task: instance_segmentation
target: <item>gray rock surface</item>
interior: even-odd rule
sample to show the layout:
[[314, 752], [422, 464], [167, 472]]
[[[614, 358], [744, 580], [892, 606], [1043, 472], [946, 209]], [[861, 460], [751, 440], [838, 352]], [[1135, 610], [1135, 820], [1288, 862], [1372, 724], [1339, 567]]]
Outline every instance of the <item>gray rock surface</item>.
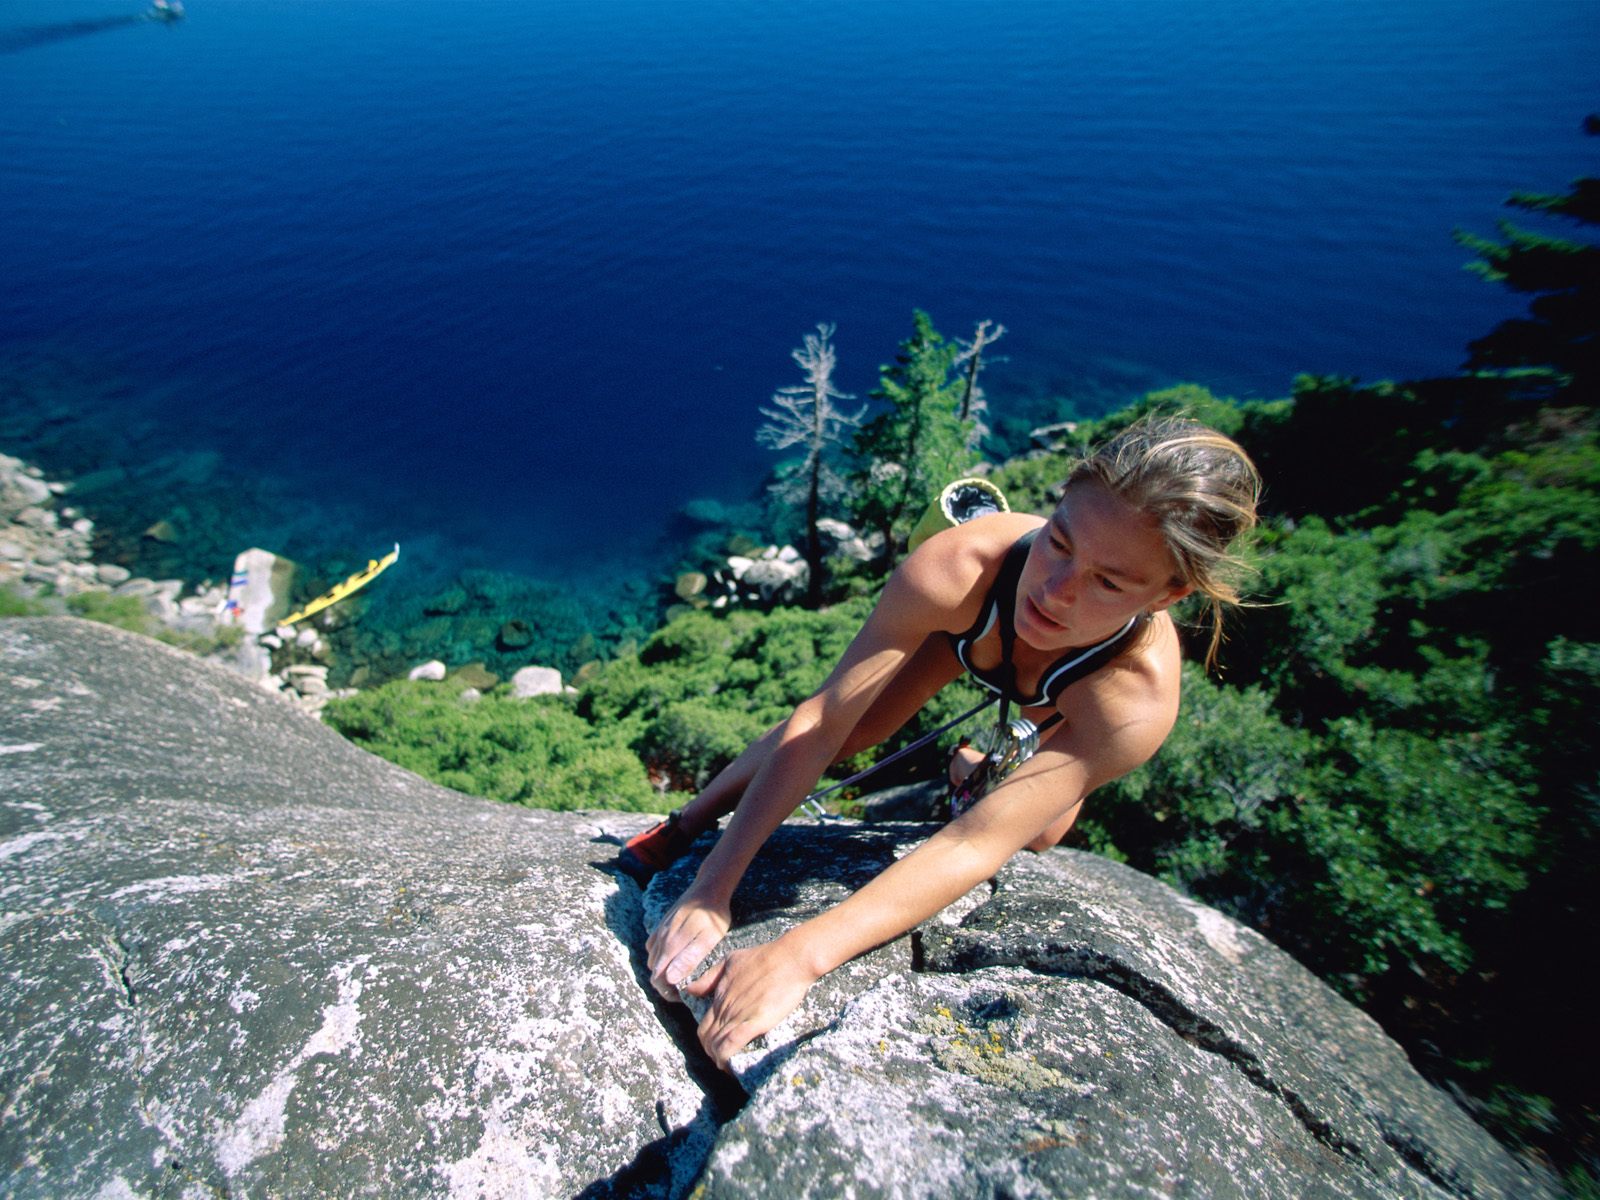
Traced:
[[[657, 1004], [643, 979], [643, 933], [694, 875], [696, 853], [641, 889], [609, 867], [616, 843], [653, 817], [521, 810], [452, 794], [363, 753], [276, 697], [221, 669], [106, 627], [47, 617], [0, 623], [0, 1192], [17, 1197], [627, 1196], [1520, 1197], [1549, 1194], [1441, 1093], [1426, 1084], [1378, 1027], [1259, 936], [1132, 870], [1080, 853], [1025, 854], [924, 927], [849, 964], [816, 987], [796, 1014], [733, 1064], [751, 1098], [738, 1113], [692, 1043], [680, 1007]], [[772, 937], [842, 896], [918, 843], [927, 825], [785, 825], [739, 890], [728, 948]]]
[[461, 797], [377, 760], [244, 680], [142, 638], [63, 618], [0, 621], [0, 1151], [8, 1196], [531, 1196], [683, 1193], [705, 1157], [712, 1107], [637, 974], [638, 888], [605, 869], [617, 838], [649, 824], [650, 817], [542, 813]]
[[[1013, 859], [994, 880], [908, 937], [872, 952], [821, 982], [796, 1014], [732, 1063], [753, 1095], [748, 1106], [721, 1131], [703, 1183], [707, 1197], [1186, 1196], [1284, 1197], [1531, 1197], [1549, 1193], [1445, 1095], [1422, 1079], [1380, 1027], [1258, 934], [1131, 869], [1091, 855], [1060, 850]], [[832, 826], [779, 830], [738, 893], [728, 949], [775, 935], [925, 836], [930, 827], [904, 825], [869, 831]], [[694, 873], [691, 858], [654, 880], [646, 893], [645, 918], [656, 920]]]

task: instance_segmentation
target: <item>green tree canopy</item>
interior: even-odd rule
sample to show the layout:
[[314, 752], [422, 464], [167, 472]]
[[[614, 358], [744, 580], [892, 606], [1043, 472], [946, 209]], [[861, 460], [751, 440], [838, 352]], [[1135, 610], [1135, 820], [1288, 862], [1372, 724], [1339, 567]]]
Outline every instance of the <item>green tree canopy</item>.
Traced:
[[[1469, 346], [1468, 369], [1484, 371], [1536, 371], [1548, 374], [1562, 402], [1595, 406], [1600, 382], [1600, 339], [1596, 339], [1594, 314], [1600, 310], [1600, 247], [1596, 243], [1523, 228], [1509, 221], [1499, 223], [1499, 241], [1458, 230], [1457, 239], [1480, 257], [1471, 267], [1487, 279], [1532, 297], [1527, 316], [1508, 319]], [[1582, 177], [1563, 194], [1515, 192], [1506, 204], [1527, 213], [1564, 219], [1589, 232], [1600, 226], [1600, 178]], [[1591, 114], [1584, 122], [1585, 133], [1600, 136], [1600, 118]]]
[[879, 386], [871, 395], [887, 406], [865, 424], [854, 441], [857, 463], [853, 512], [859, 524], [884, 536], [882, 568], [891, 569], [928, 502], [948, 483], [961, 475], [973, 460], [968, 448], [973, 422], [957, 415], [967, 384], [954, 370], [963, 348], [938, 333], [926, 312], [915, 310], [913, 335], [902, 343], [894, 363], [881, 368]]

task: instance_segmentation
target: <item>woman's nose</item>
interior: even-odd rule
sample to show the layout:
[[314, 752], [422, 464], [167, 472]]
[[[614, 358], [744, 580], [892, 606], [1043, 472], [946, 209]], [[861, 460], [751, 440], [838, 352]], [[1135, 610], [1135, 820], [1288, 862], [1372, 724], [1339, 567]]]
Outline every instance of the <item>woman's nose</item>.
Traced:
[[1052, 576], [1050, 591], [1052, 597], [1064, 606], [1070, 604], [1075, 600], [1078, 587], [1078, 576], [1073, 564], [1062, 564]]

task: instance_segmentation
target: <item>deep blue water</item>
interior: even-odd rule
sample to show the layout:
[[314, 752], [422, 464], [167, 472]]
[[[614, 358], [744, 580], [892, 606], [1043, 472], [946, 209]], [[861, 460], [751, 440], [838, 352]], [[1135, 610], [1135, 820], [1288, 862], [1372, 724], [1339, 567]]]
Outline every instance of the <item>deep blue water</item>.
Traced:
[[1578, 122], [1600, 104], [1600, 5], [1590, 0], [1128, 0], [962, 3], [946, 0], [817, 0], [801, 5], [705, 0], [192, 0], [180, 25], [109, 21], [139, 12], [139, 0], [0, 0], [0, 359], [43, 354], [122, 381], [63, 399], [102, 429], [138, 416], [181, 447], [221, 449], [227, 471], [286, 479], [291, 493], [350, 502], [376, 544], [414, 540], [558, 577], [627, 559], [690, 497], [744, 497], [773, 462], [754, 442], [758, 403], [796, 376], [787, 353], [817, 321], [837, 321], [842, 386], [864, 395], [921, 306], [954, 335], [989, 317], [1010, 329], [986, 381], [993, 406], [1048, 414], [1053, 394], [1094, 402], [1185, 379], [1237, 396], [1281, 396], [1300, 370], [1399, 378], [1453, 371], [1466, 343], [1519, 305], [1465, 272], [1452, 227], [1489, 231], [1512, 188], [1558, 189], [1595, 164]]

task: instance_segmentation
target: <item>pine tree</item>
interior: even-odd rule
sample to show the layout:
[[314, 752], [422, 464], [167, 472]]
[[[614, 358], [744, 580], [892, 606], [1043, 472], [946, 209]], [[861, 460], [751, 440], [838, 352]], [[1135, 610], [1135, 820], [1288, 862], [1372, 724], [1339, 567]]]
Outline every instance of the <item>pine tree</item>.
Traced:
[[966, 367], [964, 388], [958, 414], [961, 420], [973, 422], [968, 441], [968, 449], [974, 449], [989, 430], [986, 422], [987, 402], [978, 380], [983, 361], [983, 351], [999, 340], [1006, 332], [1005, 327], [986, 319], [978, 323], [971, 341], [961, 343], [954, 365]]
[[[1547, 374], [1550, 398], [1567, 404], [1595, 405], [1600, 377], [1600, 245], [1527, 230], [1505, 220], [1499, 223], [1500, 241], [1457, 230], [1456, 240], [1480, 256], [1470, 267], [1488, 280], [1533, 296], [1527, 316], [1508, 319], [1469, 346], [1468, 370]], [[1591, 230], [1600, 225], [1600, 179], [1584, 176], [1564, 194], [1514, 193], [1506, 203], [1522, 211], [1565, 218]], [[1592, 115], [1584, 121], [1584, 132], [1600, 136], [1600, 116]]]
[[952, 374], [962, 347], [938, 334], [926, 312], [915, 310], [913, 335], [902, 343], [894, 363], [880, 369], [880, 385], [871, 395], [889, 406], [863, 427], [854, 441], [858, 467], [853, 505], [858, 522], [883, 536], [881, 567], [891, 570], [913, 526], [929, 500], [969, 464], [968, 440], [974, 422], [958, 415], [964, 382]]
[[806, 334], [802, 346], [792, 351], [792, 357], [805, 373], [806, 383], [779, 388], [772, 396], [773, 407], [759, 410], [770, 420], [756, 433], [758, 442], [780, 451], [797, 445], [805, 447], [804, 458], [772, 486], [790, 502], [805, 501], [805, 557], [809, 567], [808, 603], [815, 608], [822, 596], [822, 549], [818, 526], [823, 503], [839, 496], [844, 484], [827, 460], [830, 448], [840, 443], [845, 429], [859, 425], [867, 407], [852, 415], [843, 414], [835, 402], [852, 398], [831, 384], [837, 356], [830, 341], [836, 326], [819, 323], [816, 334]]

